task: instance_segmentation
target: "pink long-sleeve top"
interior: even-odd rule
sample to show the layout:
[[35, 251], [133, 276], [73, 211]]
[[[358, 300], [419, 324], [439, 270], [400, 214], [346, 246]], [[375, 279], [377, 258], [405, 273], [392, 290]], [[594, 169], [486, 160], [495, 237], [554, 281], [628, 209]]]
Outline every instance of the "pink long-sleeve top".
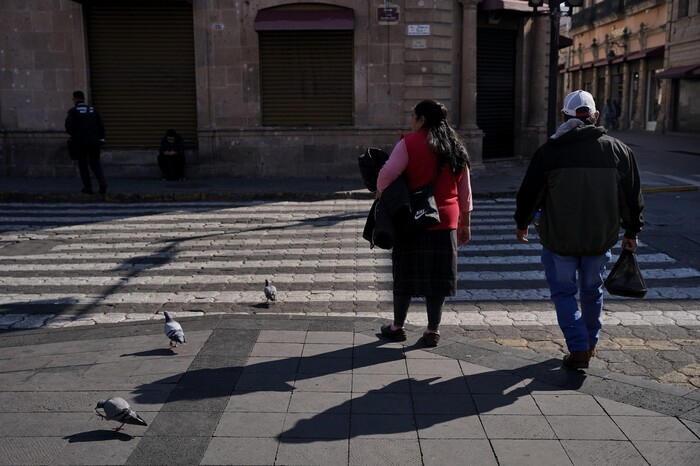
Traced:
[[[377, 181], [377, 188], [379, 192], [383, 192], [387, 187], [403, 173], [407, 166], [409, 161], [409, 157], [405, 142], [402, 138], [396, 145], [392, 151], [389, 158], [379, 173]], [[469, 168], [465, 166], [465, 172], [458, 185], [458, 203], [460, 212], [472, 212], [473, 206]]]

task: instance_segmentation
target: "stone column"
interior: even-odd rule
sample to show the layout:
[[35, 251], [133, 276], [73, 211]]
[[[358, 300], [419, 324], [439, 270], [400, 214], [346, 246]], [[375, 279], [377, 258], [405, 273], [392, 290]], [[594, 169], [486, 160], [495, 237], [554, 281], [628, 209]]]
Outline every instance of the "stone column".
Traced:
[[528, 116], [528, 125], [534, 127], [546, 126], [547, 106], [545, 91], [547, 82], [546, 75], [548, 54], [545, 45], [547, 41], [548, 19], [546, 16], [535, 16], [532, 20], [533, 24], [532, 31], [532, 37], [529, 41], [530, 57], [531, 62], [530, 73]]
[[483, 166], [482, 152], [483, 148], [483, 132], [478, 128], [476, 119], [477, 113], [477, 104], [476, 100], [477, 88], [477, 8], [478, 0], [461, 0], [463, 10], [462, 35], [461, 92], [459, 133], [465, 140], [472, 163], [473, 169]]
[[526, 66], [528, 83], [523, 89], [526, 106], [525, 124], [522, 151], [522, 158], [529, 158], [540, 145], [545, 142], [548, 136], [547, 131], [547, 122], [548, 48], [547, 48], [549, 20], [546, 16], [536, 16], [530, 19], [525, 29], [525, 34], [523, 40], [524, 59]]
[[620, 115], [617, 116], [620, 130], [630, 128], [631, 124], [629, 120], [630, 92], [631, 83], [630, 82], [630, 68], [628, 62], [623, 63], [623, 73], [622, 79], [623, 85], [622, 96], [619, 103], [620, 107]]
[[648, 93], [647, 59], [645, 58], [639, 61], [639, 74], [638, 93], [635, 112], [635, 118], [633, 124], [633, 129], [646, 130], [646, 110], [648, 105], [652, 104], [646, 100], [650, 97]]

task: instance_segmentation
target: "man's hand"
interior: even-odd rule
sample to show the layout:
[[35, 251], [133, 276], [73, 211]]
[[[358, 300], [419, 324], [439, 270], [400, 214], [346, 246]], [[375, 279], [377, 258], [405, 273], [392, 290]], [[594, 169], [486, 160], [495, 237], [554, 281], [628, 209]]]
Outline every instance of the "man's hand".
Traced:
[[621, 249], [624, 250], [628, 250], [633, 253], [636, 251], [638, 245], [637, 243], [637, 239], [631, 239], [624, 237], [623, 237], [621, 245]]
[[529, 229], [525, 228], [527, 229], [522, 230], [516, 227], [515, 232], [516, 237], [519, 243], [529, 243], [529, 240], [527, 239], [528, 235]]

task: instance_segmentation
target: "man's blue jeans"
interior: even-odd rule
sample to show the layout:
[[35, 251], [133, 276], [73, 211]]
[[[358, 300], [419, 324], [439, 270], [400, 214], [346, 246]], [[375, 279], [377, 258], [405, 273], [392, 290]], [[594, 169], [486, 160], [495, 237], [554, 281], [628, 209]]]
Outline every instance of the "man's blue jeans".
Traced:
[[[602, 323], [601, 317], [603, 305], [603, 275], [606, 265], [611, 260], [611, 253], [609, 249], [605, 254], [594, 256], [564, 256], [558, 255], [543, 247], [541, 258], [545, 270], [545, 274], [557, 314], [558, 323], [564, 335], [569, 352], [576, 351], [586, 351], [597, 344]], [[576, 297], [580, 287], [580, 295], [581, 309], [579, 312]]]

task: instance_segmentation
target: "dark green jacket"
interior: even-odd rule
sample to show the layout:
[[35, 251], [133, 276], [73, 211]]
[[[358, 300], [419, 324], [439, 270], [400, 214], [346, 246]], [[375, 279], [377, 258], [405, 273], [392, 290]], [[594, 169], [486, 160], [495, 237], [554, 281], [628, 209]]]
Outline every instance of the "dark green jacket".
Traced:
[[[604, 128], [583, 124], [560, 134], [567, 126], [562, 126], [558, 132], [537, 150], [531, 161], [516, 198], [516, 211], [514, 216], [518, 229], [526, 229], [531, 222], [535, 211], [542, 209], [539, 231], [541, 244], [559, 255], [580, 256], [603, 254], [617, 242], [621, 225], [627, 238], [635, 238], [644, 225], [641, 213], [643, 206], [639, 172], [632, 150], [622, 142], [607, 135]], [[567, 122], [575, 125], [578, 120]]]

